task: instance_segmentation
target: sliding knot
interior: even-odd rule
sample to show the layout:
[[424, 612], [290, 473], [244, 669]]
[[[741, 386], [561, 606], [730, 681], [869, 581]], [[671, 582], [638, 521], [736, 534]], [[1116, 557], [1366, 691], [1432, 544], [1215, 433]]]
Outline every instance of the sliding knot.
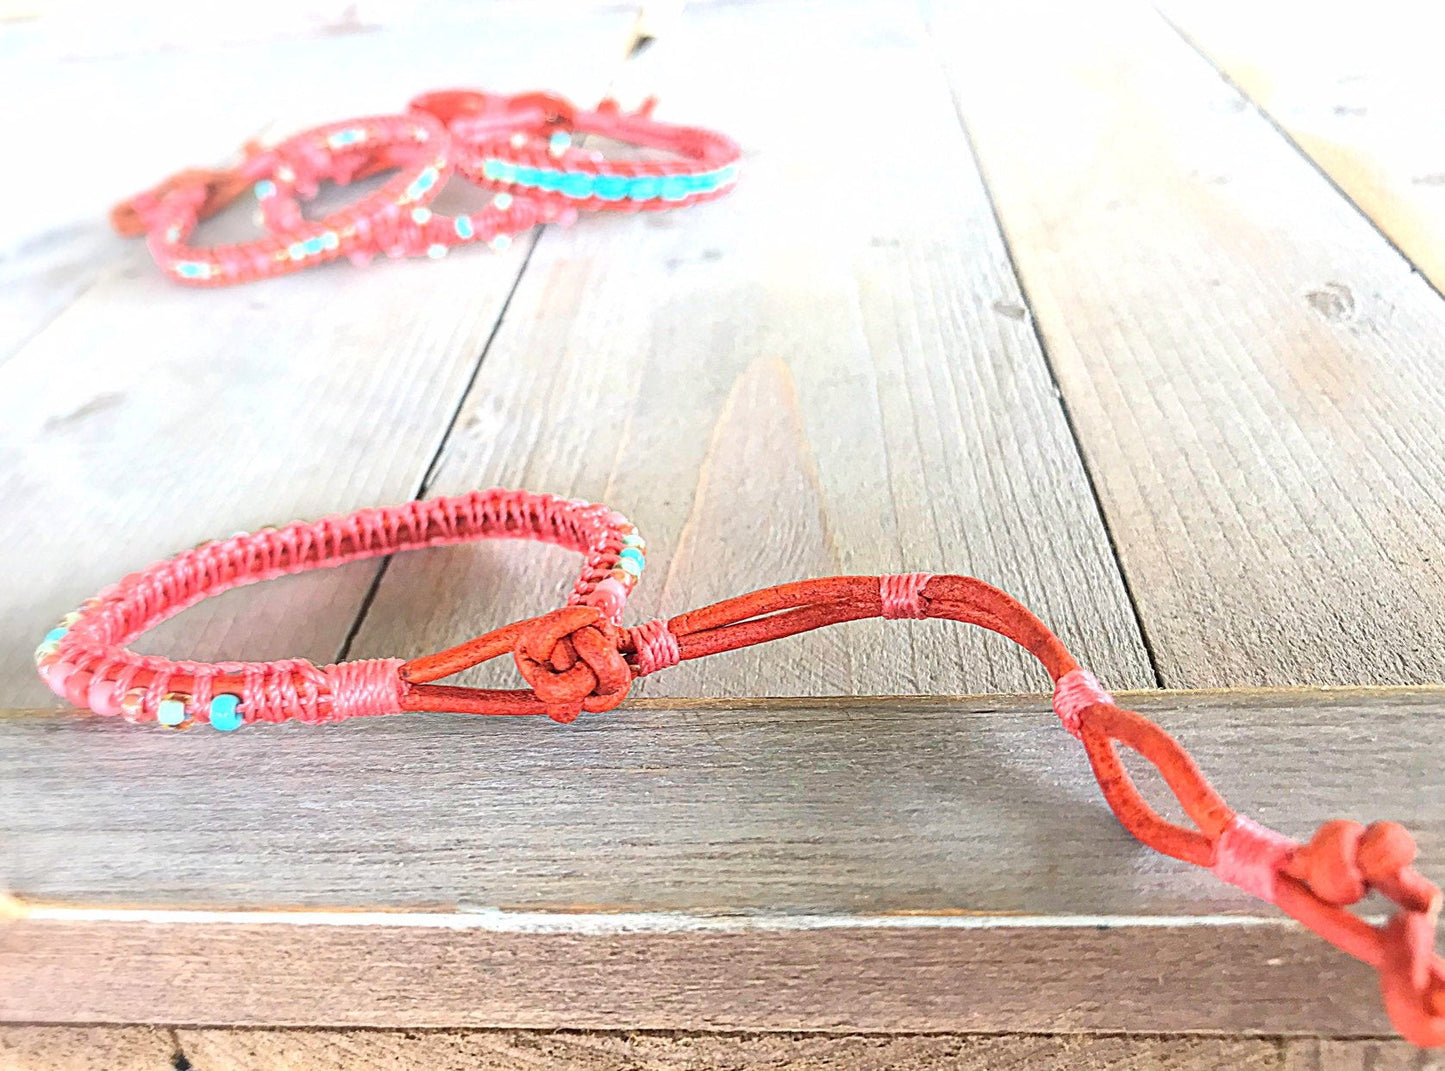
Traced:
[[574, 721], [582, 711], [601, 712], [615, 708], [626, 697], [632, 678], [632, 671], [618, 650], [619, 632], [594, 606], [572, 606], [551, 612], [526, 624], [513, 650], [516, 664], [553, 720], [564, 723]]
[[1085, 710], [1094, 705], [1114, 705], [1114, 700], [1111, 694], [1104, 690], [1095, 676], [1087, 670], [1075, 669], [1062, 677], [1056, 682], [1052, 705], [1055, 712], [1066, 730], [1077, 739], [1081, 734], [1082, 717]]
[[337, 721], [352, 717], [390, 715], [400, 712], [405, 685], [400, 675], [401, 659], [378, 659], [347, 662], [325, 667], [323, 672], [331, 697], [331, 710], [324, 720]]
[[[1363, 898], [1371, 887], [1389, 887], [1389, 891], [1405, 891], [1404, 871], [1413, 863], [1416, 853], [1415, 840], [1405, 828], [1394, 822], [1378, 822], [1366, 827], [1352, 821], [1334, 820], [1323, 824], [1307, 844], [1300, 847], [1291, 858], [1288, 873], [1307, 886], [1320, 899], [1337, 907], [1352, 904]], [[1402, 905], [1417, 910], [1428, 910], [1430, 896], [1427, 892]]]
[[251, 185], [238, 170], [189, 169], [171, 176], [157, 185], [115, 206], [109, 217], [114, 230], [123, 237], [138, 237], [184, 215], [194, 214], [197, 219], [205, 218], [221, 210]]
[[1289, 838], [1236, 814], [1215, 842], [1212, 872], [1220, 878], [1267, 902], [1275, 902], [1277, 878], [1281, 867], [1298, 845]]
[[923, 589], [933, 575], [925, 573], [887, 575], [879, 577], [879, 589], [882, 606], [882, 617], [886, 619], [924, 619], [927, 615], [922, 596]]
[[646, 676], [657, 671], [677, 665], [682, 660], [678, 638], [669, 630], [667, 620], [656, 619], [632, 628], [630, 633], [635, 649], [634, 660], [638, 676]]

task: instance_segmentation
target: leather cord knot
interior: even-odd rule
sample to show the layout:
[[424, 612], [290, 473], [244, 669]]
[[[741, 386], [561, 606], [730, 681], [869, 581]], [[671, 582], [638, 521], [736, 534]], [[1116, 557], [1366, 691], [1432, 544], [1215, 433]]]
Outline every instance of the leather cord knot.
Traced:
[[[136, 237], [146, 234], [160, 224], [162, 212], [191, 211], [200, 220], [218, 212], [250, 187], [250, 180], [243, 175], [241, 168], [229, 169], [187, 169], [171, 176], [157, 185], [115, 206], [110, 213], [110, 222], [116, 233], [124, 237]], [[255, 151], [255, 146], [247, 145], [247, 155]]]
[[562, 723], [574, 722], [582, 710], [595, 713], [613, 709], [626, 698], [632, 679], [632, 671], [618, 649], [619, 631], [595, 606], [573, 606], [557, 610], [529, 622], [516, 641], [513, 653], [516, 664], [552, 719]]
[[1405, 828], [1394, 822], [1376, 822], [1366, 827], [1354, 821], [1334, 820], [1323, 824], [1308, 843], [1293, 850], [1285, 871], [1308, 887], [1314, 894], [1327, 903], [1338, 906], [1353, 904], [1363, 898], [1372, 887], [1409, 910], [1428, 911], [1434, 890], [1409, 869], [1416, 855], [1415, 840]]

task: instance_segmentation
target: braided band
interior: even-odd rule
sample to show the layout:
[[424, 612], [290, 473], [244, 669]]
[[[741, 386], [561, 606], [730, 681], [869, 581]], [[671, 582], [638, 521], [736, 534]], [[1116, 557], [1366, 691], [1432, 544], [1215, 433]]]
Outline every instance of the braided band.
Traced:
[[65, 618], [36, 651], [41, 676], [56, 694], [104, 715], [185, 728], [198, 719], [227, 730], [255, 720], [318, 722], [401, 711], [405, 689], [398, 658], [318, 667], [302, 659], [251, 663], [197, 663], [137, 654], [124, 647], [138, 635], [203, 599], [229, 589], [275, 577], [413, 549], [504, 537], [532, 539], [583, 552], [586, 561], [568, 604], [593, 609], [595, 615], [615, 625], [644, 564], [645, 546], [629, 521], [606, 507], [529, 493], [493, 490], [287, 525], [207, 543], [127, 577]]
[[[652, 211], [684, 206], [722, 196], [736, 183], [741, 149], [732, 139], [711, 130], [662, 123], [650, 118], [656, 100], [649, 99], [637, 113], [622, 113], [614, 101], [604, 100], [595, 111], [580, 111], [559, 97], [538, 93], [509, 97], [477, 91], [452, 90], [418, 96], [409, 106], [412, 111], [429, 113], [446, 123], [456, 142], [458, 172], [472, 181], [583, 210]], [[573, 145], [573, 136], [589, 134], [675, 154], [668, 160], [608, 160]]]

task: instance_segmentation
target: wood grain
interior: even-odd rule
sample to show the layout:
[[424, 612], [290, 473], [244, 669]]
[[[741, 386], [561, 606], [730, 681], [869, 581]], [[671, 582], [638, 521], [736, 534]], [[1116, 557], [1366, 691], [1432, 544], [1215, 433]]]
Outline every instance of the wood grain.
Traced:
[[[564, 728], [533, 719], [399, 718], [325, 728], [268, 727], [231, 736], [196, 732], [179, 737], [55, 714], [0, 717], [0, 885], [20, 897], [95, 905], [656, 911], [694, 913], [777, 912], [855, 915], [964, 912], [1084, 915], [1257, 913], [1259, 905], [1209, 875], [1141, 848], [1118, 827], [1103, 804], [1082, 755], [1038, 697], [739, 706], [647, 704]], [[1131, 697], [1185, 743], [1235, 807], [1298, 838], [1335, 816], [1391, 817], [1416, 831], [1427, 872], [1442, 876], [1445, 848], [1439, 691], [1403, 692], [1384, 698], [1360, 693], [1182, 694]]]
[[[753, 588], [816, 574], [916, 570], [971, 572], [1010, 589], [1047, 618], [1103, 676], [1120, 686], [1154, 684], [1088, 485], [965, 143], [916, 16], [902, 4], [832, 4], [825, 19], [811, 5], [769, 4], [763, 33], [757, 10], [723, 5], [692, 8], [653, 62], [665, 117], [711, 124], [741, 139], [745, 177], [731, 196], [682, 215], [595, 218], [541, 241], [429, 486], [443, 492], [502, 482], [602, 500], [634, 518], [649, 541], [649, 570], [633, 601], [635, 617], [670, 614]], [[1019, 651], [982, 634], [869, 622], [678, 668], [642, 684], [642, 695], [785, 695], [1000, 691], [1037, 688], [1037, 671]], [[557, 603], [571, 568], [562, 555], [494, 545], [396, 560], [353, 648], [360, 655], [438, 647]], [[473, 671], [466, 680], [498, 681], [507, 669]], [[842, 150], [866, 129], [867, 152]]]
[[[53, 702], [35, 677], [28, 652], [58, 614], [124, 574], [203, 539], [255, 526], [407, 499], [416, 493], [525, 260], [527, 241], [504, 256], [471, 249], [441, 262], [379, 263], [362, 272], [344, 263], [266, 283], [199, 292], [170, 284], [137, 254], [93, 286], [0, 368], [0, 531], [13, 553], [0, 590], [0, 695], [8, 706]], [[342, 77], [309, 103], [332, 117], [375, 106], [398, 108], [413, 89], [485, 70], [497, 88], [552, 82], [559, 90], [595, 97], [610, 76], [629, 17], [621, 10], [577, 17], [561, 35], [550, 22], [514, 9], [511, 17], [484, 20], [440, 37], [405, 33], [269, 45], [267, 69], [334, 71]], [[226, 595], [147, 636], [142, 648], [204, 658], [304, 656], [329, 662], [342, 648], [377, 569], [373, 563]], [[341, 92], [360, 70], [377, 73], [352, 94]], [[253, 130], [231, 129], [236, 141]], [[204, 50], [186, 62], [204, 64]]]
[[938, 6], [934, 29], [1027, 293], [1080, 438], [1164, 684], [1179, 687], [1439, 681], [1445, 672], [1445, 558], [1438, 552], [1445, 521], [1445, 435], [1438, 417], [1444, 402], [1445, 304], [1354, 208], [1155, 13], [1128, 3], [1069, 8], [974, 3]]
[[152, 1023], [211, 1026], [453, 1027], [538, 1029], [771, 1030], [889, 1033], [948, 1032], [1239, 1032], [1377, 1036], [1388, 1032], [1374, 973], [1291, 926], [1112, 926], [1036, 927], [856, 926], [811, 930], [737, 929], [667, 933], [500, 932], [442, 926], [110, 922], [61, 922], [29, 918], [0, 927], [0, 1021]]
[[180, 1032], [187, 1056], [197, 1071], [298, 1071], [338, 1067], [356, 1071], [414, 1067], [437, 1071], [492, 1071], [519, 1067], [589, 1071], [691, 1071], [695, 1069], [819, 1071], [1006, 1071], [1118, 1071], [1170, 1069], [1174, 1071], [1275, 1071], [1279, 1066], [1279, 1044], [1273, 1040], [1172, 1037], [1010, 1036], [964, 1035], [896, 1036], [832, 1036], [809, 1034], [760, 1034], [740, 1035], [486, 1031], [331, 1031], [185, 1030]]
[[1160, 10], [1307, 153], [1438, 289], [1445, 289], [1445, 104], [1445, 83], [1434, 47], [1445, 32], [1445, 17], [1438, 8], [1397, 1], [1373, 5], [1368, 19], [1352, 18], [1346, 5], [1287, 3], [1264, 7], [1236, 0], [1219, 3], [1166, 0]]
[[[38, 714], [0, 718], [0, 874], [24, 901], [46, 900], [0, 931], [0, 1019], [71, 1022], [702, 1029], [1303, 1031], [1345, 1036], [1384, 1032], [1372, 975], [1229, 887], [1136, 845], [1108, 817], [1076, 748], [1033, 700], [766, 703], [757, 709], [653, 704], [561, 731], [547, 725], [431, 717], [304, 731], [168, 737]], [[1368, 692], [1142, 695], [1133, 705], [1161, 719], [1194, 753], [1235, 807], [1300, 838], [1327, 816], [1395, 817], [1418, 833], [1425, 872], [1439, 879], [1445, 848], [1437, 690]], [[197, 909], [300, 907], [309, 913], [207, 915]], [[335, 914], [322, 908], [382, 908], [398, 915]], [[126, 905], [173, 905], [172, 913], [138, 915]], [[160, 998], [159, 977], [188, 979]]]
[[153, 1028], [0, 1026], [0, 1071], [173, 1071], [172, 1059], [176, 1050], [169, 1031]]
[[1381, 1041], [1348, 1041], [1311, 1038], [1287, 1039], [1284, 1043], [1284, 1071], [1441, 1071], [1445, 1066], [1445, 1056], [1438, 1050], [1421, 1050], [1401, 1040]]

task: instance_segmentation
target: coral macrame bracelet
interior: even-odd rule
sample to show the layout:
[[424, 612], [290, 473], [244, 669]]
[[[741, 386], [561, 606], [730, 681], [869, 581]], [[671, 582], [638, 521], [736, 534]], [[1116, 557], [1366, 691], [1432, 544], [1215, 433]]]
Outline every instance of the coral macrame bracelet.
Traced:
[[[637, 113], [623, 113], [614, 100], [604, 100], [595, 111], [578, 110], [561, 97], [540, 93], [506, 96], [471, 90], [450, 90], [420, 95], [411, 102], [408, 110], [431, 115], [444, 122], [458, 145], [457, 171], [471, 180], [523, 195], [566, 203], [579, 210], [647, 211], [680, 207], [721, 196], [736, 182], [741, 149], [730, 138], [711, 130], [660, 123], [650, 117], [656, 101], [650, 98]], [[572, 143], [575, 135], [593, 135], [675, 154], [668, 160], [607, 160], [600, 152], [585, 151]]]
[[[458, 245], [484, 241], [499, 251], [519, 234], [541, 223], [570, 223], [581, 209], [654, 210], [681, 207], [722, 195], [736, 182], [738, 149], [730, 139], [710, 131], [658, 123], [643, 113], [625, 116], [606, 100], [595, 112], [579, 111], [562, 98], [542, 93], [505, 96], [470, 90], [450, 90], [418, 96], [405, 115], [368, 117], [329, 124], [298, 133], [268, 150], [248, 145], [243, 163], [232, 169], [185, 171], [115, 207], [111, 225], [124, 236], [144, 236], [155, 261], [170, 278], [194, 286], [220, 286], [285, 274], [345, 256], [361, 265], [379, 255], [441, 257]], [[252, 241], [204, 248], [189, 243], [199, 222], [227, 206], [249, 188], [254, 191], [268, 235]], [[323, 181], [343, 185], [393, 169], [398, 172], [378, 189], [318, 221], [305, 219], [299, 202], [315, 197]], [[678, 154], [674, 161], [610, 162], [570, 146], [572, 131], [602, 134]], [[454, 170], [495, 192], [482, 211], [447, 217], [429, 208]]]
[[[1139, 714], [1122, 709], [1038, 619], [1012, 597], [978, 580], [956, 575], [851, 576], [806, 580], [762, 590], [632, 629], [619, 626], [626, 598], [644, 568], [645, 545], [629, 522], [605, 507], [520, 492], [495, 490], [289, 525], [209, 543], [128, 577], [67, 616], [36, 651], [40, 674], [57, 694], [103, 715], [182, 728], [201, 720], [226, 731], [257, 720], [322, 722], [411, 711], [548, 716], [561, 723], [618, 706], [634, 680], [687, 660], [757, 644], [832, 624], [868, 618], [952, 620], [987, 628], [1023, 646], [1040, 661], [1054, 683], [1053, 706], [1065, 729], [1081, 742], [1103, 795], [1116, 817], [1141, 842], [1165, 854], [1211, 870], [1220, 878], [1279, 908], [1342, 950], [1379, 970], [1385, 1006], [1400, 1033], [1421, 1047], [1445, 1044], [1445, 962], [1433, 951], [1442, 893], [1411, 866], [1417, 850], [1411, 834], [1395, 823], [1327, 822], [1303, 845], [1232, 812], [1173, 737]], [[499, 537], [536, 539], [578, 550], [586, 561], [566, 607], [503, 627], [435, 655], [316, 666], [304, 660], [261, 663], [181, 663], [130, 652], [123, 646], [149, 628], [211, 594], [272, 577], [410, 549]], [[1177, 825], [1155, 811], [1134, 786], [1117, 749], [1122, 743], [1155, 766], [1196, 828]], [[510, 654], [530, 688], [509, 690], [450, 687], [431, 683], [486, 660]], [[1396, 904], [1394, 916], [1378, 927], [1345, 909], [1373, 891]]]

